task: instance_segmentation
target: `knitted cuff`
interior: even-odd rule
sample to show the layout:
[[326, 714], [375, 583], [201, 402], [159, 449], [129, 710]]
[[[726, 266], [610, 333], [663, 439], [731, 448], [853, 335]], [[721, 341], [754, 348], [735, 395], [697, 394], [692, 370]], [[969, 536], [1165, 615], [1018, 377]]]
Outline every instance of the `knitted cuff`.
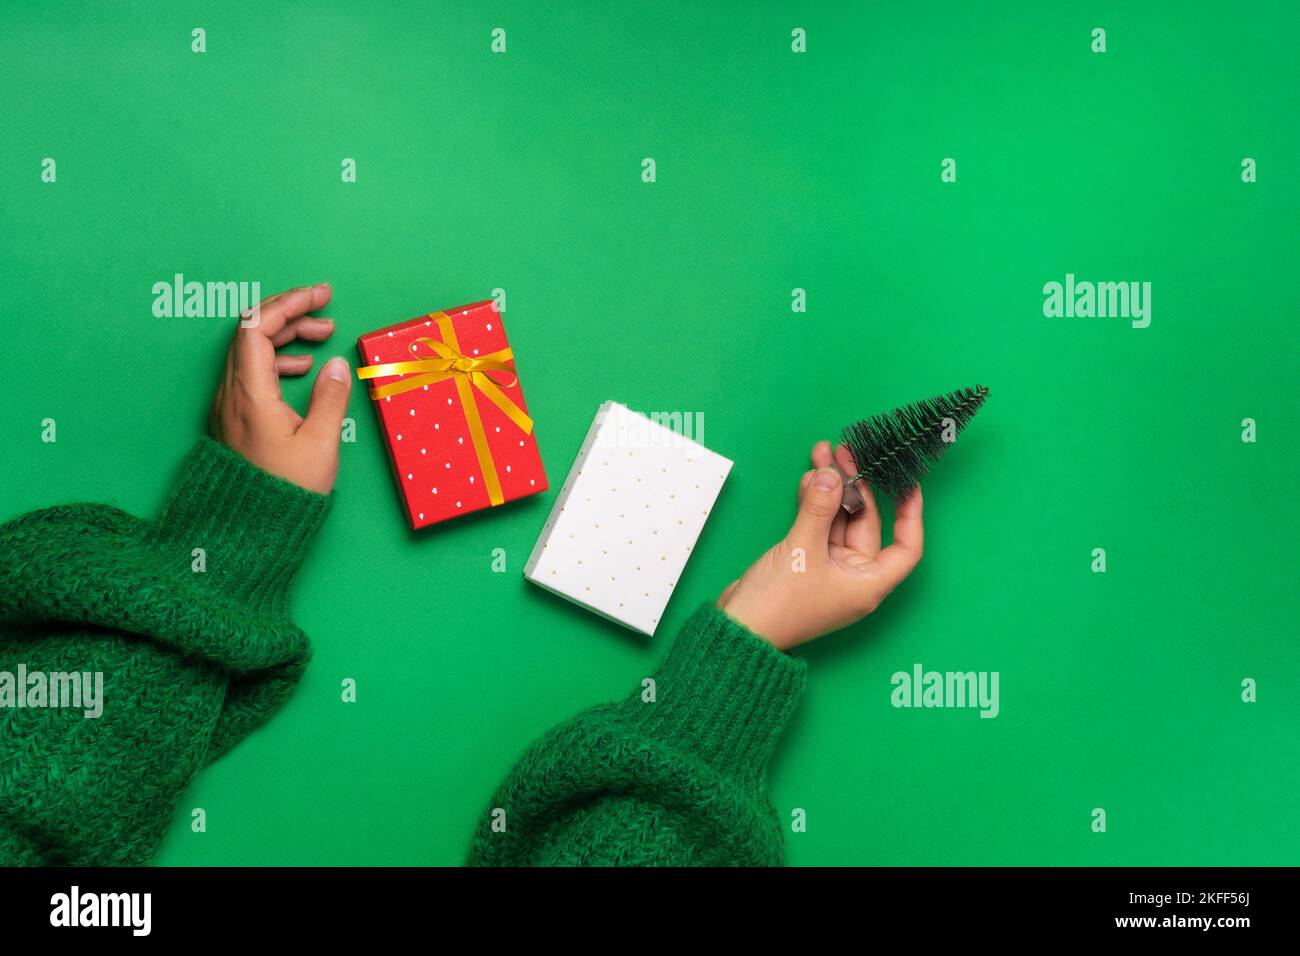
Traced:
[[802, 692], [807, 665], [772, 646], [711, 604], [702, 606], [687, 622], [655, 676], [655, 702], [644, 702], [639, 692], [622, 705], [649, 733], [699, 755], [720, 772], [741, 777], [760, 776]]
[[199, 560], [193, 549], [202, 549], [203, 583], [237, 596], [242, 605], [252, 609], [284, 612], [290, 581], [300, 565], [307, 546], [327, 515], [331, 498], [306, 490], [259, 468], [223, 444], [205, 436], [185, 459], [175, 489], [155, 526], [154, 537], [163, 548], [182, 548]]

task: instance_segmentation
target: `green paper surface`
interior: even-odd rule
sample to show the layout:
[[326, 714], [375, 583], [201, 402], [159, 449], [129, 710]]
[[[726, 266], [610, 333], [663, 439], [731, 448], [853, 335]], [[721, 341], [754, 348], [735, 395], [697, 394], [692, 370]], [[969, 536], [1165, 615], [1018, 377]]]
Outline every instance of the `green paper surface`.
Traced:
[[[0, 517], [77, 499], [155, 516], [181, 457], [202, 432], [232, 324], [227, 319], [154, 317], [152, 284], [173, 279], [260, 281], [264, 291], [329, 280], [335, 340], [289, 350], [349, 357], [358, 333], [507, 290], [505, 319], [552, 488], [547, 494], [413, 534], [406, 529], [378, 425], [362, 386], [354, 388], [334, 511], [298, 580], [294, 617], [313, 639], [315, 657], [294, 698], [268, 725], [199, 776], [178, 807], [160, 864], [459, 864], [494, 787], [529, 741], [579, 708], [630, 693], [658, 663], [679, 625], [786, 531], [810, 446], [852, 419], [977, 381], [993, 396], [925, 483], [927, 554], [919, 568], [869, 620], [806, 648], [810, 686], [770, 770], [791, 864], [1294, 864], [1300, 851], [1296, 558], [1296, 225], [1300, 220], [1300, 14], [1294, 4], [1022, 4], [1000, 10], [973, 4], [101, 3], [9, 3], [0, 8], [0, 307], [8, 372], [0, 381]], [[654, 639], [649, 642], [524, 583], [521, 570], [598, 405], [610, 398], [640, 410], [702, 414], [704, 444], [737, 462]], [[1000, 673], [1000, 712], [892, 707], [891, 674], [924, 669]], [[1044, 283], [1077, 280], [1151, 282], [1151, 321], [1044, 316]], [[303, 410], [310, 381], [286, 381], [285, 396]], [[806, 811], [807, 832], [787, 832], [795, 808]], [[1241, 181], [1242, 158], [1257, 161], [1258, 182]], [[1091, 52], [1093, 28], [1107, 30], [1107, 52]], [[190, 832], [193, 808], [206, 810], [207, 832]], [[57, 421], [57, 443], [41, 442], [43, 419]], [[341, 702], [343, 679], [357, 680], [357, 702]], [[206, 29], [206, 53], [191, 52], [193, 28]], [[507, 30], [507, 53], [490, 51], [496, 27]], [[791, 52], [793, 29], [806, 30], [807, 53]], [[43, 158], [57, 160], [57, 182], [42, 182]], [[957, 182], [941, 182], [943, 159], [956, 159]], [[340, 180], [343, 159], [356, 160], [356, 183]]]

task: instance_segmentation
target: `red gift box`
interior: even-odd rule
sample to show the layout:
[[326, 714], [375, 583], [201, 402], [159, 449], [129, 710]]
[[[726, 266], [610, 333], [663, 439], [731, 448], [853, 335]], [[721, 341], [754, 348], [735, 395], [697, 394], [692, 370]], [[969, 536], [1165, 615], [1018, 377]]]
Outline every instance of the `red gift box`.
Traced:
[[359, 337], [359, 378], [374, 380], [370, 388], [412, 528], [419, 528], [546, 490], [548, 486], [500, 314], [490, 300], [418, 317]]

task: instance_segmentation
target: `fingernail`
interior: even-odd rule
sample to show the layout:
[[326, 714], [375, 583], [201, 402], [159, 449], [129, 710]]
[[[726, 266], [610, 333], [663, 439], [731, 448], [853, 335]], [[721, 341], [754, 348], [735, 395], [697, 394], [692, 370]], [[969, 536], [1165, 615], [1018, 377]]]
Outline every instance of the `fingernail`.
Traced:
[[330, 283], [326, 282], [315, 284], [314, 289], [319, 290], [326, 290], [330, 289]]
[[347, 382], [350, 378], [350, 370], [347, 362], [343, 357], [335, 356], [326, 363], [324, 370], [324, 374], [331, 379]]
[[829, 491], [837, 490], [840, 486], [840, 479], [838, 474], [835, 470], [827, 468], [819, 469], [813, 480], [814, 486], [820, 490]]

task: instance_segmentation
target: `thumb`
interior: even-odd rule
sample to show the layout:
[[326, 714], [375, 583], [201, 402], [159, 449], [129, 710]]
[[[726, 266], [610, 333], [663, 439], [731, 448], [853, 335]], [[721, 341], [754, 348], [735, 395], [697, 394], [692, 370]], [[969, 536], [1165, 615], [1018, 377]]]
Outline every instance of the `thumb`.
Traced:
[[308, 434], [313, 441], [335, 442], [339, 441], [341, 424], [346, 411], [351, 387], [351, 373], [347, 361], [337, 356], [330, 359], [321, 370], [315, 381], [306, 418], [298, 432]]
[[822, 467], [812, 473], [812, 480], [805, 489], [799, 503], [799, 509], [789, 537], [794, 543], [809, 549], [825, 549], [828, 544], [831, 526], [840, 509], [842, 498], [842, 480], [838, 470], [832, 467]]

